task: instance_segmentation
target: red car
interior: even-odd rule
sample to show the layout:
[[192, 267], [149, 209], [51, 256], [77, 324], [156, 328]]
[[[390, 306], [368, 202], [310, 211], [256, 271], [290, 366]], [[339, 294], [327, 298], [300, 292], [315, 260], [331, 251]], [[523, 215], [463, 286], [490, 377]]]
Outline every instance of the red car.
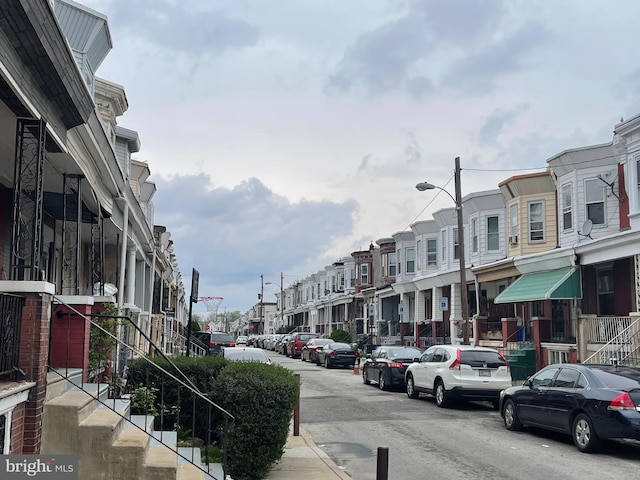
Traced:
[[317, 351], [327, 344], [333, 341], [330, 339], [313, 338], [308, 341], [302, 348], [301, 355], [301, 360], [304, 361], [314, 362], [314, 363], [318, 364], [317, 357]]
[[296, 358], [301, 356], [302, 349], [307, 342], [312, 339], [317, 338], [317, 335], [314, 333], [296, 333], [291, 336], [288, 342], [287, 349], [287, 356], [290, 356], [292, 358]]

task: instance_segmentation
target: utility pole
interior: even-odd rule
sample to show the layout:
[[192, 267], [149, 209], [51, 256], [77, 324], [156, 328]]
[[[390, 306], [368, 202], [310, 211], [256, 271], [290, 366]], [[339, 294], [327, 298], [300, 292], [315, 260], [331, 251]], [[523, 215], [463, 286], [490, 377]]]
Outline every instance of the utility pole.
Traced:
[[258, 329], [258, 333], [265, 333], [263, 332], [264, 326], [263, 328], [264, 316], [263, 305], [264, 283], [263, 274], [260, 275], [261, 280], [261, 284], [260, 303], [260, 325]]
[[455, 200], [457, 213], [459, 253], [460, 285], [460, 293], [461, 307], [463, 326], [463, 345], [469, 345], [468, 299], [466, 277], [465, 248], [465, 237], [463, 227], [463, 218], [461, 188], [460, 174], [461, 170], [460, 165], [460, 157], [455, 157], [455, 171], [454, 175], [455, 181]]
[[283, 280], [283, 276], [284, 278], [283, 272], [281, 272], [280, 279], [280, 305], [281, 321], [281, 325], [279, 326], [283, 327], [284, 325], [284, 299]]

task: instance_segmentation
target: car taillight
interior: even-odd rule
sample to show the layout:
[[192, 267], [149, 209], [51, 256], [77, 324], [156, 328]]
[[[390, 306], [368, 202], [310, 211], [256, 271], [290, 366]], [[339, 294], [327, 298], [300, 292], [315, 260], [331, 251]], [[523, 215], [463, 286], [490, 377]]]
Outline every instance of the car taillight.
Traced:
[[609, 406], [608, 405], [608, 410], [636, 410], [636, 406], [630, 396], [627, 392], [623, 392], [615, 397], [611, 402]]
[[230, 347], [234, 347], [237, 345], [233, 342], [231, 342], [230, 345]]
[[456, 351], [456, 358], [450, 366], [449, 369], [454, 370], [460, 370], [460, 368], [461, 360], [460, 362], [461, 356], [461, 351], [462, 350], [458, 349]]
[[337, 355], [337, 351], [333, 350], [335, 351], [331, 351], [330, 355], [334, 356]]
[[499, 357], [504, 361], [506, 366], [509, 367], [509, 364], [506, 358], [502, 353], [498, 352]]
[[216, 346], [217, 344], [218, 343], [214, 341], [210, 341], [209, 344], [211, 346]]
[[390, 362], [388, 362], [388, 367], [391, 368], [402, 368], [405, 366], [401, 363], [392, 361]]

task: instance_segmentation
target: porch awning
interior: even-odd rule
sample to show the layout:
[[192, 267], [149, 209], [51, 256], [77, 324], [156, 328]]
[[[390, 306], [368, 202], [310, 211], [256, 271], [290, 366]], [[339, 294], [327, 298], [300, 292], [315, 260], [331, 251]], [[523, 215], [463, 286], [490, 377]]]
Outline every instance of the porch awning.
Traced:
[[524, 274], [515, 281], [494, 299], [494, 303], [512, 303], [534, 301], [552, 299], [567, 299], [582, 298], [581, 278], [579, 267], [574, 266], [553, 270]]

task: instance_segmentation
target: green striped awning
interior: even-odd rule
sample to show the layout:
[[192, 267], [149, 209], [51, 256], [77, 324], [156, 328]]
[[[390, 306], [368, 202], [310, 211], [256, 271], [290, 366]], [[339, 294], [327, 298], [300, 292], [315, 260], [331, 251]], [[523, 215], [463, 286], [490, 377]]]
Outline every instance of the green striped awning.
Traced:
[[552, 299], [567, 299], [582, 298], [582, 294], [580, 268], [574, 266], [553, 270], [524, 274], [515, 281], [494, 299], [494, 303], [512, 303], [534, 301]]

